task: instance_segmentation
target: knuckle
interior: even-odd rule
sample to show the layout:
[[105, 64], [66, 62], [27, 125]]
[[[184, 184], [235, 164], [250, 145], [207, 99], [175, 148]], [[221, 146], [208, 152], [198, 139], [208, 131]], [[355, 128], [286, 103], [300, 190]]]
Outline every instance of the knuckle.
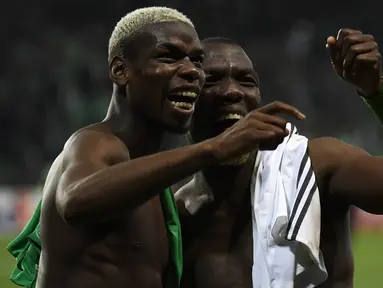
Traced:
[[270, 106], [271, 109], [274, 109], [278, 107], [277, 101], [275, 101], [271, 103]]
[[249, 119], [249, 121], [252, 121], [258, 118], [262, 112], [255, 110], [257, 111], [254, 111], [247, 115], [245, 119]]
[[359, 47], [355, 45], [355, 46], [350, 47], [350, 49], [349, 50], [354, 53], [357, 53], [359, 51]]
[[270, 137], [274, 137], [278, 134], [276, 132], [272, 130], [268, 130], [267, 133]]
[[338, 33], [338, 37], [339, 37], [343, 36], [345, 32], [344, 32], [346, 28], [341, 28], [340, 30], [339, 28], [337, 35]]
[[351, 42], [351, 41], [355, 41], [355, 36], [351, 35], [346, 35], [344, 38], [344, 43]]
[[274, 101], [273, 104], [274, 104], [274, 108], [279, 108], [283, 106], [282, 102], [278, 101]]
[[338, 31], [338, 35], [342, 37], [344, 37], [351, 34], [356, 34], [356, 33], [360, 34], [360, 31], [349, 28], [342, 28]]

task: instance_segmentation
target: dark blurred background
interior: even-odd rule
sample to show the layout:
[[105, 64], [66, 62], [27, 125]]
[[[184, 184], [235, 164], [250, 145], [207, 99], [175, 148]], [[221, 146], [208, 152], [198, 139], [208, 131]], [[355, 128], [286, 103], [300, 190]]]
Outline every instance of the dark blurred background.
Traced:
[[[109, 37], [117, 21], [128, 12], [140, 7], [156, 5], [177, 8], [192, 19], [201, 37], [221, 36], [235, 39], [243, 46], [255, 63], [261, 80], [261, 93], [265, 103], [280, 100], [297, 106], [308, 118], [298, 126], [301, 133], [309, 137], [324, 136], [335, 136], [351, 144], [359, 146], [376, 155], [383, 153], [383, 129], [350, 85], [341, 81], [333, 72], [325, 49], [326, 37], [335, 35], [339, 29], [345, 27], [360, 29], [365, 33], [372, 33], [383, 48], [383, 1], [326, 0], [318, 1], [247, 0], [228, 1], [224, 0], [186, 1], [127, 1], [117, 0], [105, 1], [75, 0], [38, 1], [13, 0], [0, 3], [1, 66], [0, 73], [0, 175], [2, 211], [9, 211], [0, 216], [0, 230], [12, 229], [16, 220], [20, 229], [34, 207], [40, 196], [39, 184], [53, 160], [61, 150], [67, 138], [78, 128], [104, 118], [113, 87], [108, 77], [107, 50]], [[383, 267], [383, 261], [378, 259], [371, 265]], [[10, 263], [3, 270], [7, 278]], [[372, 255], [377, 253], [375, 247], [371, 250]], [[364, 287], [382, 287], [371, 284]], [[366, 264], [372, 261], [368, 256]]]
[[350, 86], [338, 79], [332, 71], [325, 49], [326, 37], [337, 34], [338, 28], [347, 27], [360, 29], [366, 33], [373, 33], [379, 42], [383, 41], [383, 26], [382, 21], [383, 1], [327, 1], [279, 1], [275, 0], [237, 1], [208, 0], [204, 1], [141, 1], [139, 5], [133, 1], [75, 1], [71, 0], [37, 1], [14, 0], [1, 4], [0, 31], [1, 35], [0, 106], [1, 139], [0, 160], [0, 184], [34, 184], [40, 179], [41, 173], [58, 154], [69, 135], [81, 126], [103, 119], [111, 93], [111, 85], [108, 77], [107, 54], [108, 39], [117, 21], [128, 12], [136, 8], [153, 5], [163, 5], [176, 8], [187, 14], [195, 24], [201, 38], [213, 36], [221, 36], [233, 38], [243, 45], [255, 63], [261, 79], [261, 90], [265, 103], [277, 99], [296, 105], [307, 115], [307, 119], [299, 128], [308, 136], [333, 135], [362, 147], [373, 153], [380, 153], [383, 145], [379, 145], [383, 130]]

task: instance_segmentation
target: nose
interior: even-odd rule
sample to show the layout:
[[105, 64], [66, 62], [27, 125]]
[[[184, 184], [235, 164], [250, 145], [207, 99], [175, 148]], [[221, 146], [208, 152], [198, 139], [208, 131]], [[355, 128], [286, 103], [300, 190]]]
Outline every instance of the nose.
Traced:
[[189, 60], [185, 60], [183, 64], [179, 69], [178, 71], [178, 75], [182, 78], [188, 81], [188, 82], [192, 82], [198, 80], [200, 76], [200, 72], [194, 64]]
[[244, 97], [244, 93], [239, 89], [238, 88], [236, 84], [231, 81], [230, 80], [227, 86], [226, 84], [222, 92], [223, 93], [220, 93], [223, 97], [225, 101], [232, 103], [238, 103], [242, 101]]

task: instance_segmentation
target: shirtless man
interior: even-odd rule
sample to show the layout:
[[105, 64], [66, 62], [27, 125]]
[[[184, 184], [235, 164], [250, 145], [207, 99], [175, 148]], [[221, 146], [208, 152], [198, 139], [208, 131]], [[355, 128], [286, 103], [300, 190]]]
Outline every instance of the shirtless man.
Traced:
[[[195, 145], [160, 153], [158, 151], [165, 131], [183, 133], [188, 130], [195, 102], [205, 81], [205, 77], [201, 67], [203, 52], [201, 44], [190, 20], [176, 10], [160, 7], [152, 7], [132, 11], [118, 22], [111, 36], [109, 44], [109, 71], [113, 86], [113, 94], [105, 121], [81, 129], [72, 135], [50, 169], [45, 185], [41, 211], [41, 231], [42, 249], [37, 284], [37, 288], [69, 288], [178, 287], [182, 265], [182, 256], [174, 260], [168, 240], [162, 198], [170, 185], [206, 167], [253, 150], [261, 136], [253, 132], [255, 127], [252, 122]], [[165, 282], [165, 269], [176, 262], [178, 266], [172, 282]], [[278, 134], [265, 132], [261, 139], [274, 139]], [[286, 107], [282, 112], [295, 114], [294, 107]], [[172, 194], [167, 194], [173, 204]], [[175, 229], [168, 234], [178, 234]]]
[[[214, 201], [204, 205], [192, 215], [187, 214], [185, 199], [181, 192], [177, 192], [175, 197], [180, 209], [184, 248], [184, 271], [181, 287], [216, 288], [252, 287], [252, 239], [250, 193], [249, 187], [255, 159], [256, 152], [226, 165], [211, 166], [201, 171], [214, 196]], [[309, 154], [320, 192], [322, 215], [321, 241], [320, 245], [328, 273], [328, 280], [319, 287], [353, 287], [353, 270], [354, 266], [349, 233], [349, 205], [355, 205], [371, 213], [383, 213], [383, 158], [370, 156], [367, 152], [344, 143], [334, 138], [317, 138], [308, 142]], [[196, 143], [234, 129], [248, 120], [250, 115], [256, 119], [257, 131], [271, 131], [280, 133], [287, 121], [273, 113], [274, 108], [284, 104], [274, 103], [258, 109], [260, 102], [259, 81], [251, 61], [241, 47], [227, 39], [214, 38], [203, 41], [205, 52], [204, 69], [206, 76], [206, 83], [196, 108], [190, 132], [192, 140]], [[345, 73], [341, 76], [365, 93], [373, 93], [379, 86], [380, 70], [380, 56], [373, 38], [368, 35], [346, 38], [348, 30], [341, 30], [338, 36], [341, 54], [335, 64], [344, 63]], [[259, 149], [271, 149], [280, 143], [259, 141]], [[205, 189], [199, 185], [194, 189]], [[226, 117], [234, 120], [221, 120]]]

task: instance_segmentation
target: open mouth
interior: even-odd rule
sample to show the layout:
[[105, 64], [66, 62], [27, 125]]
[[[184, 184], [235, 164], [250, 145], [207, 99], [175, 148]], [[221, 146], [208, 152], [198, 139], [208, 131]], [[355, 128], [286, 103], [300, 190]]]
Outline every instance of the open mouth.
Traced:
[[243, 118], [243, 116], [239, 114], [235, 113], [229, 113], [219, 118], [216, 124], [218, 130], [222, 131], [226, 130], [236, 123], [239, 120]]
[[172, 105], [177, 108], [186, 111], [191, 110], [194, 108], [194, 104], [198, 96], [198, 94], [194, 92], [190, 91], [181, 91], [183, 92], [178, 92], [174, 94], [168, 95], [168, 97], [167, 98]]

